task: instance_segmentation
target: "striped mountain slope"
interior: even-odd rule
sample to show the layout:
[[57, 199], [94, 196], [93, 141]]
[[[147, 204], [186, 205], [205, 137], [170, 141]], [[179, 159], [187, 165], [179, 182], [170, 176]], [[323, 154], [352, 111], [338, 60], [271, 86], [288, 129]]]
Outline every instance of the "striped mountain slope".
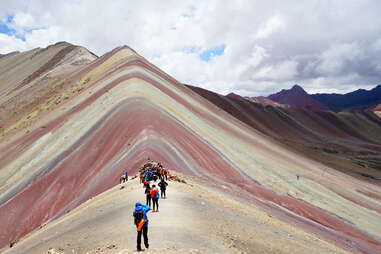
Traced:
[[[243, 122], [166, 74], [127, 46], [114, 49], [101, 57], [56, 70], [57, 82], [62, 84], [53, 96], [41, 96], [37, 106], [24, 109], [17, 121], [9, 120], [3, 131], [3, 137], [0, 148], [0, 247], [5, 246], [53, 219], [59, 217], [94, 196], [116, 185], [122, 172], [127, 169], [131, 176], [148, 157], [161, 162], [169, 168], [204, 180], [224, 192], [246, 200], [291, 224], [320, 235], [325, 239], [358, 252], [371, 253], [381, 249], [381, 189], [379, 185], [353, 177], [289, 149], [263, 132]], [[18, 91], [33, 87], [46, 71], [38, 71], [53, 58], [47, 57], [22, 76], [16, 78], [7, 70], [8, 80], [12, 81], [13, 85], [1, 85], [1, 101], [7, 101]], [[62, 47], [56, 45], [46, 50], [50, 56], [62, 53]], [[367, 139], [364, 135], [357, 137], [352, 130], [342, 134], [348, 136], [354, 135], [353, 139]], [[318, 115], [316, 120], [326, 117]]]

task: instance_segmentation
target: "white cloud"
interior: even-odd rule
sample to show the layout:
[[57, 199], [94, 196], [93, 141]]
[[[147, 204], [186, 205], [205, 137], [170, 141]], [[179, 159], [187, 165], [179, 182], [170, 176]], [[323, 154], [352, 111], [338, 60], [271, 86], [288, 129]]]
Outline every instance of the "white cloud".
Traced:
[[381, 38], [380, 38], [376, 40], [372, 43], [371, 47], [376, 51], [381, 51]]
[[327, 50], [322, 53], [321, 60], [322, 62], [318, 65], [317, 71], [324, 75], [332, 75], [339, 74], [345, 70], [343, 69], [347, 66], [346, 62], [359, 60], [362, 56], [361, 50], [356, 43], [344, 44], [334, 45]]
[[269, 36], [275, 32], [284, 28], [285, 28], [285, 22], [283, 18], [279, 15], [277, 15], [270, 17], [267, 21], [267, 22], [260, 26], [255, 36], [255, 39], [261, 39], [269, 37]]
[[267, 65], [261, 68], [256, 72], [252, 75], [253, 79], [264, 80], [285, 81], [292, 80], [295, 76], [297, 73], [297, 62], [292, 60], [288, 60], [280, 63], [276, 65]]
[[36, 25], [35, 18], [30, 14], [22, 12], [19, 12], [14, 15], [12, 25], [11, 23], [11, 27], [15, 29], [17, 32], [22, 33], [23, 33], [25, 29], [32, 29], [36, 27]]
[[0, 49], [1, 49], [0, 53], [4, 53], [3, 54], [12, 52], [13, 51], [22, 51], [26, 50], [27, 46], [26, 45], [23, 41], [12, 36], [10, 36], [3, 34], [0, 33]]
[[[263, 1], [255, 0], [223, 1], [213, 0], [207, 1], [185, 0], [152, 1], [146, 0], [135, 1], [77, 0], [57, 1], [35, 0], [31, 5], [29, 1], [14, 0], [1, 2], [0, 19], [4, 20], [9, 14], [14, 16], [14, 28], [19, 32], [29, 29], [35, 29], [25, 35], [25, 42], [13, 37], [0, 34], [0, 53], [46, 46], [55, 42], [64, 40], [83, 46], [100, 55], [120, 45], [127, 44], [158, 66], [182, 82], [197, 85], [221, 93], [239, 91], [248, 95], [258, 95], [271, 93], [298, 83], [310, 90], [319, 91], [334, 87], [338, 91], [347, 91], [364, 84], [373, 85], [380, 83], [381, 76], [379, 60], [381, 56], [379, 39], [381, 18], [378, 12], [381, 8], [381, 1], [336, 0], [308, 1]], [[210, 62], [202, 62], [198, 53], [217, 45], [227, 45], [223, 55], [214, 57]]]

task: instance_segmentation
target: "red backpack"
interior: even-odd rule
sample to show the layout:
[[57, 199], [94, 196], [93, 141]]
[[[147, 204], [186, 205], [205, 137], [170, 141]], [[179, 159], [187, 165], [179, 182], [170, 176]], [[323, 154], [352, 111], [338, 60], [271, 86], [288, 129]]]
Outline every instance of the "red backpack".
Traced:
[[156, 187], [152, 189], [150, 193], [152, 198], [158, 199], [159, 195], [158, 190]]

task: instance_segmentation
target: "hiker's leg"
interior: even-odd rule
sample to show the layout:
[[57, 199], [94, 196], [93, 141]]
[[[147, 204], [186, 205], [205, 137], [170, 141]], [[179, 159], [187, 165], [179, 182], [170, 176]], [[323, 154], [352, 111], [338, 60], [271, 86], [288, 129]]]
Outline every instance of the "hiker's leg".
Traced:
[[137, 231], [137, 250], [141, 250], [141, 241], [142, 231]]
[[166, 197], [166, 189], [163, 190], [164, 196], [165, 199]]
[[142, 228], [143, 232], [144, 242], [144, 244], [147, 249], [149, 248], [148, 237], [148, 226], [146, 226]]
[[156, 205], [155, 199], [152, 199], [153, 203], [153, 211], [155, 211], [155, 206], [156, 208], [155, 204]]

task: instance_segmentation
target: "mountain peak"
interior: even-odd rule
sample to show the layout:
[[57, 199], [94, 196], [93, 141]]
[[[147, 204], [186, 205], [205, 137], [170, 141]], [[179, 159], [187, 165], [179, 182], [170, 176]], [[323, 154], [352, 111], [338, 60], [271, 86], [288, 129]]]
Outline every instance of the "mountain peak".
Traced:
[[297, 84], [296, 84], [290, 89], [296, 91], [301, 91], [305, 92], [305, 91], [302, 87]]
[[299, 108], [303, 108], [318, 111], [324, 111], [328, 110], [328, 108], [313, 98], [300, 86], [296, 84], [292, 87], [293, 88], [287, 90], [283, 90], [275, 94], [268, 96], [268, 98], [272, 100], [281, 104], [286, 104]]

